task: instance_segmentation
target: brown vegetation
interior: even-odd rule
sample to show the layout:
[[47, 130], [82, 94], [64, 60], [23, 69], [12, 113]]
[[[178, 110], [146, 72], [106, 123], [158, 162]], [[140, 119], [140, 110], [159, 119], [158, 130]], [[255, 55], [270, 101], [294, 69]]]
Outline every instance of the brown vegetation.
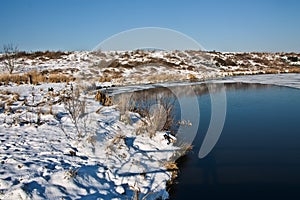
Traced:
[[190, 74], [189, 73], [188, 78], [191, 82], [198, 81], [198, 79], [194, 74]]
[[219, 57], [215, 57], [214, 59], [217, 63], [215, 64], [218, 66], [237, 66], [237, 64], [232, 60], [227, 58], [226, 60], [225, 58], [225, 60]]
[[112, 104], [112, 98], [110, 97], [106, 94], [100, 91], [97, 91], [95, 98], [96, 100], [100, 102], [103, 106], [111, 106]]
[[20, 51], [22, 52], [18, 52], [16, 55], [17, 58], [29, 59], [33, 60], [38, 58], [42, 60], [54, 59], [58, 59], [62, 58], [62, 57], [70, 54], [71, 52], [53, 51], [38, 51], [30, 53], [31, 52]]
[[35, 70], [29, 72], [20, 74], [1, 74], [0, 77], [0, 85], [8, 85], [9, 83], [24, 84], [39, 84], [47, 82], [51, 83], [70, 82], [75, 80], [75, 78], [71, 76], [55, 73], [47, 75], [48, 74], [41, 73]]

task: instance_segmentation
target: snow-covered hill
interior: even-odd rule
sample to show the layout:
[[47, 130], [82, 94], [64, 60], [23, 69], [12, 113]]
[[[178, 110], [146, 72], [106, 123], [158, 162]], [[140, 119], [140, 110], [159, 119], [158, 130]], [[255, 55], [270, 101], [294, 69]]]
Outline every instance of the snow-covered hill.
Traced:
[[[292, 53], [228, 53], [214, 52], [192, 51], [149, 51], [135, 50], [137, 51], [115, 52], [90, 52], [86, 51], [74, 52], [50, 52], [20, 53], [16, 62], [19, 69], [15, 73], [22, 72], [27, 73], [33, 70], [46, 76], [63, 75], [82, 80], [86, 80], [96, 82], [108, 82], [114, 85], [123, 85], [142, 84], [173, 81], [198, 80], [205, 80], [218, 77], [253, 74], [296, 73], [300, 73], [300, 54]], [[1, 69], [4, 69], [2, 61]]]

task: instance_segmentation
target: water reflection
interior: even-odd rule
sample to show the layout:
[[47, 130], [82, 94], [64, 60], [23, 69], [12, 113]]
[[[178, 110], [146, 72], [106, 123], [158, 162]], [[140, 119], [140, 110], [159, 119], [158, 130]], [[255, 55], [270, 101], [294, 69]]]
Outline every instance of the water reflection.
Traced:
[[[227, 98], [228, 104], [226, 122], [220, 139], [212, 151], [207, 157], [200, 159], [196, 156], [201, 145], [209, 123], [211, 109], [209, 109], [210, 102], [209, 95], [199, 92], [199, 105], [201, 108], [201, 121], [199, 127], [198, 134], [194, 142], [195, 147], [193, 151], [187, 155], [184, 159], [179, 161], [180, 174], [178, 180], [178, 185], [172, 186], [171, 199], [185, 199], [187, 195], [196, 196], [203, 199], [298, 199], [300, 187], [300, 126], [299, 122], [300, 112], [299, 97], [300, 99], [300, 91], [296, 89], [266, 85], [254, 84], [226, 84]], [[201, 87], [200, 91], [204, 91]]]

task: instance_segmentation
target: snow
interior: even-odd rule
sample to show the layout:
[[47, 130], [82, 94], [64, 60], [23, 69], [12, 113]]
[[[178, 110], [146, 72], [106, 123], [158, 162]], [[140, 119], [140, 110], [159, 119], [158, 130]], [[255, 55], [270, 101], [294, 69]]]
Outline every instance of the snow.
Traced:
[[116, 191], [120, 194], [124, 194], [125, 193], [125, 189], [121, 186], [120, 185], [116, 187]]
[[[6, 114], [3, 109], [0, 114], [0, 160], [1, 164], [0, 171], [0, 199], [77, 199], [82, 198], [113, 199], [131, 199], [137, 192], [141, 198], [147, 195], [147, 199], [167, 198], [166, 183], [172, 176], [164, 167], [164, 163], [168, 161], [177, 148], [164, 139], [164, 132], [157, 132], [156, 136], [151, 139], [147, 133], [138, 135], [134, 132], [139, 126], [139, 122], [136, 117], [129, 125], [119, 121], [120, 114], [116, 107], [104, 107], [94, 100], [92, 95], [87, 94], [83, 97], [87, 98], [87, 116], [78, 125], [84, 132], [82, 137], [77, 136], [75, 127], [64, 109], [62, 103], [52, 104], [52, 113], [41, 114], [41, 124], [37, 125], [37, 115], [38, 107], [31, 107], [21, 106], [26, 98], [29, 104], [37, 105], [49, 97], [48, 87], [53, 87], [55, 92], [62, 94], [71, 85], [63, 84], [44, 84], [33, 87], [22, 85], [0, 86], [1, 91], [8, 90], [19, 93], [20, 97], [13, 105], [16, 111]], [[138, 114], [132, 113], [132, 118]], [[31, 100], [34, 92], [35, 99]], [[20, 117], [24, 122], [20, 123]], [[87, 122], [87, 128], [83, 124]], [[50, 102], [56, 101], [51, 98]]]
[[269, 84], [274, 85], [283, 86], [300, 89], [300, 74], [294, 74], [290, 73], [292, 74], [273, 74], [257, 75], [243, 76], [233, 77], [229, 77], [224, 80], [216, 81], [212, 81], [215, 82], [225, 82], [223, 83], [230, 82], [237, 82], [252, 83]]

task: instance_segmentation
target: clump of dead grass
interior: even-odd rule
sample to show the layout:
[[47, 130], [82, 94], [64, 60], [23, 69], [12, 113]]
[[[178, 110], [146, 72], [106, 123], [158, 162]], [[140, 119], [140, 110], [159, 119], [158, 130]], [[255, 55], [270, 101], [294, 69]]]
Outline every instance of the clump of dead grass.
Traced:
[[164, 164], [164, 168], [165, 167], [167, 171], [171, 171], [178, 170], [178, 167], [176, 162], [170, 161], [169, 162], [165, 162]]
[[111, 106], [113, 103], [112, 98], [110, 97], [106, 94], [100, 91], [97, 91], [96, 96], [95, 94], [95, 99], [100, 102], [103, 106]]
[[141, 80], [146, 80], [151, 83], [153, 83], [166, 82], [171, 81], [186, 80], [186, 76], [182, 74], [174, 74], [163, 73], [159, 74], [154, 74], [145, 76], [141, 76], [140, 79]]
[[124, 134], [118, 133], [109, 143], [106, 147], [106, 150], [108, 154], [110, 154], [116, 150], [117, 149], [121, 149], [125, 144], [126, 136]]
[[188, 79], [192, 82], [198, 81], [198, 78], [193, 74], [189, 74], [188, 77]]
[[60, 74], [57, 73], [48, 75], [44, 73], [39, 72], [36, 70], [31, 71], [26, 73], [14, 74], [1, 74], [0, 77], [0, 85], [7, 85], [10, 83], [15, 83], [19, 85], [22, 84], [35, 84], [33, 85], [41, 84], [46, 82], [53, 83], [58, 83], [75, 81], [75, 78], [71, 76]]

